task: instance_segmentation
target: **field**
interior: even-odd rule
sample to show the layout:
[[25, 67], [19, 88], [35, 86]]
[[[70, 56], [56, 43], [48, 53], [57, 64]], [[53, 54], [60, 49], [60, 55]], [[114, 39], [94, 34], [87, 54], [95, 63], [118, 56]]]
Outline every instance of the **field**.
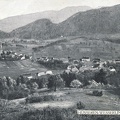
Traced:
[[[117, 41], [119, 40], [119, 35], [105, 35], [100, 35], [102, 36], [96, 35], [91, 36], [87, 35], [89, 36], [84, 36], [66, 37], [54, 39], [46, 40], [41, 40], [37, 43], [31, 43], [27, 42], [23, 43], [19, 40], [19, 42], [17, 43], [12, 43], [11, 40], [3, 40], [7, 42], [12, 45], [4, 46], [3, 49], [6, 50], [12, 50], [18, 53], [24, 53], [22, 54], [32, 55], [32, 48], [38, 47], [41, 46], [48, 46], [46, 47], [38, 49], [35, 53], [36, 59], [37, 57], [46, 56], [51, 56], [59, 58], [67, 58], [68, 56], [79, 59], [84, 56], [88, 56], [92, 59], [93, 58], [100, 58], [105, 60], [114, 59], [119, 59], [120, 55], [120, 45]], [[62, 41], [60, 42], [55, 42], [57, 41]], [[46, 45], [50, 44], [49, 46]], [[51, 44], [52, 42], [54, 44]], [[24, 47], [19, 47], [22, 46]], [[29, 39], [28, 41], [30, 41]], [[19, 46], [16, 46], [17, 45]]]
[[[34, 52], [35, 58], [37, 58], [43, 56], [51, 56], [59, 58], [66, 58], [69, 56], [73, 58], [79, 59], [84, 56], [88, 56], [92, 59], [95, 58], [99, 58], [104, 60], [115, 59], [119, 59], [120, 55], [120, 44], [108, 41], [107, 42], [106, 36], [104, 36], [104, 40], [101, 36], [95, 36], [91, 37], [91, 36], [84, 37], [80, 36], [75, 36], [77, 37], [68, 37], [56, 39], [40, 41], [39, 40], [38, 44], [34, 43], [23, 43], [19, 41], [18, 43], [12, 43], [11, 40], [3, 40], [8, 42], [8, 44], [7, 46], [3, 46], [3, 50], [12, 50], [18, 53], [19, 54], [24, 54], [29, 55], [31, 56], [33, 51], [32, 50], [33, 47], [37, 47], [42, 45], [44, 46], [54, 42], [64, 39], [67, 40], [62, 42], [52, 44], [49, 46], [39, 50], [36, 52]], [[2, 62], [0, 60], [0, 76], [8, 76], [15, 77], [21, 74], [26, 73], [32, 73], [46, 71], [47, 69], [42, 66], [37, 64], [38, 63], [33, 63], [29, 60], [24, 60], [22, 61], [10, 61]], [[113, 39], [115, 37], [113, 36], [109, 38]], [[60, 71], [56, 71], [54, 72], [58, 72]], [[109, 37], [108, 35], [107, 37]], [[118, 39], [117, 37], [116, 39]]]
[[104, 38], [100, 38], [83, 37], [77, 36], [79, 37], [71, 37], [65, 38], [66, 40], [65, 42], [57, 43], [54, 45], [52, 45], [44, 49], [41, 49], [36, 52], [36, 56], [51, 56], [61, 58], [67, 58], [69, 56], [73, 58], [75, 58], [79, 59], [83, 57], [84, 56], [89, 56], [91, 58], [100, 58], [105, 60], [114, 59], [118, 59], [120, 56], [119, 51], [120, 53], [120, 44], [117, 43], [112, 41], [112, 42], [108, 40], [110, 39]]
[[[93, 90], [91, 89], [72, 89], [70, 90], [59, 91], [55, 94], [59, 94], [62, 93], [60, 97], [58, 97], [58, 101], [49, 102], [41, 103], [36, 103], [32, 104], [35, 108], [48, 107], [46, 106], [56, 107], [60, 107], [65, 108], [76, 105], [77, 102], [80, 101], [85, 104], [85, 109], [88, 110], [120, 110], [120, 104], [119, 104], [120, 102], [119, 97], [116, 95], [110, 94], [108, 91], [104, 90], [102, 91], [104, 91], [104, 95], [102, 97], [98, 97], [86, 94], [91, 91]], [[52, 93], [54, 94], [56, 93]]]
[[[31, 60], [23, 60], [21, 61], [0, 61], [0, 77], [7, 76], [9, 76], [15, 79], [20, 75], [24, 74], [25, 73], [31, 73], [33, 76], [35, 73], [44, 72], [48, 70], [50, 69], [46, 68], [43, 66], [34, 62], [31, 62]], [[61, 70], [52, 70], [52, 72], [56, 74], [56, 73], [60, 73], [63, 71]]]
[[[9, 119], [8, 113], [11, 117], [14, 114], [17, 118], [16, 114], [18, 110], [22, 115], [24, 112], [35, 110], [45, 110], [44, 108], [50, 107], [48, 108], [53, 109], [65, 109], [69, 110], [69, 108], [75, 109], [76, 111], [76, 104], [80, 102], [82, 102], [85, 106], [84, 110], [120, 110], [120, 96], [114, 93], [115, 91], [111, 89], [97, 89], [99, 88], [93, 89], [86, 89], [90, 87], [81, 88], [65, 88], [57, 89], [57, 91], [56, 92], [48, 90], [48, 88], [38, 89], [35, 90], [35, 93], [29, 93], [28, 97], [32, 96], [36, 99], [34, 95], [32, 94], [40, 94], [39, 99], [43, 95], [47, 96], [47, 98], [50, 94], [52, 96], [56, 96], [54, 100], [49, 99], [47, 100], [43, 99], [43, 101], [31, 102], [31, 103], [25, 100], [27, 96], [22, 97], [18, 97], [21, 99], [8, 100], [8, 106], [4, 106], [9, 110], [2, 116], [7, 116]], [[9, 43], [13, 45], [4, 46], [3, 50], [12, 50], [20, 54], [32, 55], [32, 48], [42, 46], [40, 45], [46, 45], [50, 43], [55, 43], [49, 46], [39, 50], [34, 54], [36, 59], [37, 58], [43, 56], [52, 56], [58, 58], [66, 58], [69, 56], [73, 58], [79, 59], [84, 56], [89, 56], [91, 59], [96, 57], [101, 59], [102, 60], [116, 59], [120, 58], [120, 44], [101, 39], [100, 40], [91, 38], [79, 37], [80, 36], [76, 37], [70, 37], [66, 38], [66, 41], [56, 43], [56, 40], [47, 40], [42, 43], [42, 41], [37, 44], [18, 43], [20, 44], [18, 45], [10, 43], [12, 42]], [[36, 73], [43, 72], [51, 69], [46, 68], [43, 66], [35, 62], [33, 62], [29, 59], [25, 60], [13, 61], [0, 61], [0, 77], [7, 76], [9, 76], [15, 79], [20, 75], [26, 73], [30, 73], [33, 75]], [[100, 96], [94, 96], [91, 94], [94, 90], [98, 90], [103, 91], [103, 96], [99, 97]], [[62, 70], [52, 70], [54, 74], [58, 73], [63, 72]], [[33, 113], [36, 118], [36, 112], [35, 114]], [[22, 108], [25, 111], [21, 111]], [[25, 118], [24, 115], [23, 118]]]
[[[55, 92], [43, 92], [45, 93], [40, 92], [39, 94], [41, 95], [45, 94], [43, 95], [54, 95], [58, 98], [56, 99], [58, 100], [45, 102], [39, 103], [33, 103], [27, 104], [31, 106], [32, 106], [37, 109], [45, 108], [46, 107], [51, 106], [49, 107], [54, 107], [67, 108], [75, 106], [77, 102], [81, 101], [85, 106], [85, 110], [120, 110], [120, 103], [119, 105], [120, 101], [119, 96], [112, 94], [107, 90], [103, 90], [103, 94], [104, 93], [102, 97], [94, 96], [87, 94], [93, 91], [95, 89], [76, 89], [74, 88], [72, 89], [73, 88], [69, 89], [58, 90]], [[19, 99], [18, 100], [14, 100], [11, 102], [24, 102], [24, 99]]]
[[[31, 60], [21, 60], [17, 61], [0, 61], [0, 77], [7, 76], [9, 76], [16, 79], [19, 75], [26, 73], [33, 73], [31, 74], [42, 72], [49, 70], [49, 69], [46, 68], [41, 65], [34, 62], [31, 62]], [[5, 50], [11, 50], [19, 54], [25, 54], [31, 56], [32, 56], [32, 49], [33, 47], [37, 47], [41, 45], [46, 45], [52, 42], [54, 42], [60, 39], [47, 40], [45, 41], [39, 41], [38, 44], [34, 43], [23, 43], [19, 41], [21, 40], [18, 40], [18, 43], [12, 43], [12, 39], [7, 39], [1, 42], [4, 42], [2, 43], [7, 42], [7, 45], [3, 46], [2, 49]], [[53, 69], [53, 73], [57, 73], [62, 71], [61, 70], [55, 71]], [[37, 59], [37, 56], [36, 57]]]
[[46, 71], [46, 69], [35, 63], [33, 63], [29, 60], [24, 60], [22, 61], [0, 61], [0, 75], [1, 77], [5, 76], [9, 76], [15, 78], [16, 78], [20, 75], [24, 73], [35, 73], [39, 72]]

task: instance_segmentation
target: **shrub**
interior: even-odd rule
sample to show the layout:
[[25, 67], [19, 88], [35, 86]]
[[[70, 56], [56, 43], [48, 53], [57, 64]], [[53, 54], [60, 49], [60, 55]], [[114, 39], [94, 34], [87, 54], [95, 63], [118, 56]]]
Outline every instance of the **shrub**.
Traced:
[[29, 107], [31, 108], [26, 107], [22, 105], [18, 105], [20, 106], [14, 106], [16, 107], [10, 106], [12, 107], [8, 106], [4, 108], [2, 112], [0, 110], [0, 120], [120, 120], [120, 116], [116, 115], [117, 116], [111, 115], [77, 115], [76, 109], [72, 107], [73, 108], [52, 108], [48, 107], [43, 109], [36, 110], [36, 109]]
[[6, 105], [8, 101], [4, 99], [0, 99], [0, 108], [4, 107]]
[[102, 91], [94, 90], [93, 93], [94, 96], [102, 96], [103, 94], [103, 92]]
[[27, 86], [29, 89], [34, 91], [35, 90], [39, 88], [37, 87], [39, 87], [37, 83], [32, 81], [33, 80], [31, 80], [27, 82]]
[[39, 88], [43, 88], [47, 86], [48, 82], [48, 75], [42, 75], [44, 76], [40, 76], [35, 82], [38, 84]]
[[35, 96], [31, 96], [26, 98], [26, 103], [34, 103], [46, 101], [50, 101], [55, 100], [55, 96], [51, 95], [47, 95], [41, 96], [37, 95]]
[[113, 86], [119, 87], [120, 85], [120, 73], [114, 73], [116, 74], [112, 74], [108, 76], [107, 77], [106, 79], [110, 85], [115, 85]]
[[77, 104], [77, 109], [84, 109], [85, 107], [85, 106], [80, 100]]
[[84, 86], [89, 85], [89, 81], [93, 79], [95, 75], [95, 72], [97, 71], [87, 70], [86, 71], [77, 73], [76, 75], [76, 79], [78, 79], [83, 85]]
[[75, 88], [79, 88], [83, 86], [83, 84], [78, 80], [73, 80], [70, 85], [71, 87]]
[[47, 108], [42, 109], [44, 110], [33, 110], [22, 113], [24, 114], [18, 119], [21, 120], [77, 120], [79, 119], [75, 119], [76, 115], [76, 110], [72, 108], [66, 108], [68, 109], [62, 108], [54, 108], [47, 107]]
[[55, 97], [52, 95], [47, 95], [43, 97], [44, 102], [45, 101], [49, 101], [53, 100], [54, 102]]
[[21, 91], [14, 91], [9, 93], [8, 96], [9, 101], [10, 100], [22, 98], [27, 97], [29, 93], [27, 91], [23, 91], [19, 90]]

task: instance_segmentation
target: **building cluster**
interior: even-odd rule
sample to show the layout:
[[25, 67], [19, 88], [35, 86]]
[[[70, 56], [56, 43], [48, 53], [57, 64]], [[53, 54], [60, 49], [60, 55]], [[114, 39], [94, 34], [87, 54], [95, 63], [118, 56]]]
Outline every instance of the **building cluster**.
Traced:
[[57, 62], [62, 63], [63, 61], [57, 58], [51, 57], [40, 57], [42, 58], [37, 58], [37, 61], [42, 63], [42, 62], [46, 63], [50, 62], [54, 63]]
[[3, 60], [13, 61], [20, 60], [29, 59], [29, 56], [28, 56], [24, 54], [18, 54], [15, 52], [7, 50], [5, 50], [7, 51], [3, 50], [0, 55], [0, 60], [1, 60], [5, 61]]
[[[111, 72], [116, 72], [116, 69], [112, 66], [106, 66], [108, 61], [101, 61], [101, 59], [99, 58], [95, 58], [91, 60], [90, 57], [83, 57], [79, 60], [73, 59], [69, 57], [68, 59], [69, 59], [70, 64], [67, 68], [67, 72], [70, 72], [68, 71], [73, 72], [75, 73], [80, 71], [83, 72], [87, 70], [94, 70], [103, 68]], [[119, 60], [115, 60], [111, 62], [115, 63], [114, 64], [120, 63]]]
[[22, 74], [22, 76], [29, 79], [30, 81], [30, 79], [34, 79], [42, 76], [50, 75], [54, 75], [52, 71], [48, 70], [49, 71], [40, 72], [32, 74], [34, 73], [26, 73]]
[[52, 69], [55, 68], [66, 69], [69, 63], [67, 63], [60, 59], [51, 57], [40, 57], [42, 58], [38, 58], [37, 61], [38, 63], [44, 65], [44, 66]]

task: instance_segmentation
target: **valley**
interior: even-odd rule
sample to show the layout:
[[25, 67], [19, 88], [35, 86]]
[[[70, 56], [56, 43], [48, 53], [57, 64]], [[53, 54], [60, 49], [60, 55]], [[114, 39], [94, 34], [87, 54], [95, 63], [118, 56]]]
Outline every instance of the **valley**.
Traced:
[[[120, 111], [120, 38], [120, 5], [115, 5], [110, 7], [105, 7], [94, 9], [87, 6], [72, 6], [56, 11], [52, 10], [10, 17], [0, 20], [0, 120], [90, 120], [91, 116], [81, 116], [77, 114], [78, 110], [113, 110]], [[108, 120], [105, 116], [95, 116], [93, 120], [102, 120], [101, 118]], [[107, 115], [112, 119], [111, 116]]]
[[[94, 38], [89, 37], [91, 36], [86, 37], [80, 36], [70, 36], [72, 37], [67, 37], [54, 39], [46, 40], [41, 40], [34, 43], [29, 43], [31, 40], [27, 40], [29, 42], [22, 42], [21, 43], [21, 39], [18, 39], [17, 42], [13, 42], [13, 39], [5, 39], [4, 38], [3, 43], [7, 42], [8, 45], [1, 48], [4, 50], [11, 50], [20, 54], [26, 54], [30, 56], [34, 56], [35, 60], [40, 57], [45, 57], [45, 56], [49, 57], [53, 57], [61, 59], [68, 59], [68, 56], [74, 59], [81, 59], [81, 58], [86, 56], [91, 58], [91, 60], [95, 58], [99, 58], [103, 61], [111, 60], [115, 60], [120, 58], [120, 44], [105, 40], [102, 38], [96, 38], [93, 36]], [[18, 74], [19, 75], [23, 73], [30, 72], [37, 72], [37, 71], [41, 72], [47, 70], [47, 69], [40, 65], [36, 65], [38, 64], [30, 61], [32, 60], [24, 60], [22, 61], [7, 61], [9, 62], [0, 61], [0, 75], [3, 76], [7, 75], [8, 76], [14, 77]], [[34, 51], [33, 48], [37, 48], [37, 51]], [[13, 72], [17, 70], [17, 74]], [[39, 48], [39, 46], [44, 46], [41, 48]], [[25, 39], [22, 41], [26, 41]], [[37, 41], [35, 40], [33, 40], [33, 41]], [[34, 69], [33, 71], [31, 70]], [[8, 72], [3, 72], [6, 71]]]

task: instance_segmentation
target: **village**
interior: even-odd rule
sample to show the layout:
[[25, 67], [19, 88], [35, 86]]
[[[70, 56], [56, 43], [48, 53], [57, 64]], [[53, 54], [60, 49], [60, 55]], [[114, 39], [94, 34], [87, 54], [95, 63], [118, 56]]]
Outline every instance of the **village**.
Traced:
[[82, 110], [120, 110], [120, 103], [119, 94], [120, 84], [120, 43], [112, 42], [105, 38], [101, 38], [92, 36], [61, 36], [58, 38], [44, 40], [42, 39], [37, 40], [35, 39], [9, 38], [5, 39], [1, 39], [0, 48], [0, 102], [2, 107], [11, 108], [7, 111], [16, 109], [17, 110], [22, 109], [22, 111], [37, 110], [55, 110], [57, 109], [62, 111], [70, 109], [75, 111]]
[[[29, 105], [34, 108], [38, 109], [50, 106], [66, 108], [68, 107], [72, 107], [77, 105], [77, 109], [97, 109], [90, 105], [89, 101], [91, 101], [91, 104], [95, 104], [100, 107], [97, 108], [107, 110], [111, 109], [115, 110], [120, 108], [119, 103], [119, 98], [117, 94], [113, 96], [112, 91], [117, 89], [120, 85], [118, 78], [120, 61], [118, 60], [110, 60], [104, 61], [103, 59], [97, 58], [92, 59], [87, 56], [85, 56], [79, 59], [76, 59], [68, 56], [68, 58], [62, 58], [48, 57], [46, 56], [42, 57], [38, 57], [34, 55], [33, 56], [25, 57], [25, 55], [20, 57], [20, 52], [19, 54], [15, 52], [11, 51], [2, 51], [1, 56], [2, 60], [0, 62], [12, 62], [17, 65], [18, 62], [23, 64], [25, 61], [25, 65], [27, 64], [32, 65], [32, 68], [20, 67], [22, 72], [16, 72], [15, 75], [16, 77], [12, 76], [12, 71], [19, 69], [14, 68], [13, 65], [6, 70], [11, 70], [8, 75], [0, 78], [0, 94], [1, 98], [9, 100], [10, 104], [14, 104], [16, 105], [23, 104], [24, 106]], [[14, 55], [19, 57], [19, 59], [14, 57], [9, 57]], [[115, 103], [109, 108], [111, 102]], [[33, 70], [35, 67], [40, 69]], [[103, 107], [106, 102], [106, 108]], [[64, 106], [60, 105], [64, 103]], [[112, 97], [109, 97], [109, 93], [110, 95]], [[113, 82], [113, 78], [115, 78], [114, 80]], [[29, 70], [32, 69], [32, 71]]]
[[2, 49], [0, 55], [0, 94], [2, 105], [5, 107], [9, 107], [8, 111], [16, 109], [40, 110], [45, 109], [45, 110], [54, 109], [64, 109], [69, 110], [67, 109], [76, 110], [102, 110], [100, 109], [107, 110], [119, 110], [120, 108], [119, 90], [120, 84], [119, 78], [120, 68], [120, 59], [107, 60], [98, 57], [92, 58], [88, 56], [79, 57], [75, 58], [69, 56], [65, 58], [59, 58], [45, 55], [39, 56], [33, 52], [29, 54], [19, 51], [10, 50], [6, 50]]
[[[42, 54], [43, 49], [46, 49], [57, 44], [63, 44], [62, 42], [66, 41], [65, 37], [59, 40], [51, 40], [51, 43], [50, 41], [42, 47], [40, 48], [38, 44], [38, 48], [42, 49], [40, 51], [41, 55], [37, 55], [36, 51], [34, 51], [33, 47], [30, 46], [30, 48], [29, 48], [29, 44], [32, 45], [32, 44], [36, 46], [36, 44], [34, 43], [29, 43], [29, 41], [28, 39], [27, 42], [28, 45], [27, 46], [25, 40], [19, 40], [15, 39], [8, 43], [6, 44], [9, 44], [5, 46], [3, 42], [1, 45], [1, 49], [0, 60], [4, 66], [1, 66], [1, 69], [5, 69], [9, 74], [6, 73], [7, 76], [5, 77], [12, 77], [16, 79], [17, 77], [21, 76], [25, 77], [30, 80], [32, 79], [36, 79], [36, 77], [59, 74], [61, 77], [61, 74], [65, 73], [69, 74], [70, 73], [75, 74], [75, 76], [78, 74], [84, 73], [87, 71], [93, 73], [99, 72], [102, 68], [103, 70], [103, 71], [107, 73], [107, 75], [113, 74], [117, 74], [119, 72], [119, 68], [117, 66], [119, 65], [120, 61], [119, 59], [112, 59], [108, 60], [98, 57], [92, 57], [85, 56], [81, 57], [81, 56], [76, 58], [74, 57], [66, 56], [66, 58], [62, 57], [57, 58], [49, 55], [49, 56]], [[82, 40], [80, 43], [80, 45], [84, 43], [84, 44], [89, 46], [92, 43], [86, 43]], [[72, 39], [75, 39], [75, 44], [77, 43], [78, 39], [79, 38], [72, 38], [70, 42], [74, 41]], [[11, 42], [14, 43], [10, 49], [8, 49]], [[94, 80], [94, 76], [91, 76], [93, 77], [87, 80], [88, 81]], [[82, 81], [77, 79], [76, 77], [72, 80], [78, 80], [77, 83]], [[0, 74], [4, 77], [5, 75], [1, 70]], [[28, 52], [26, 52], [30, 49], [32, 49]], [[6, 64], [8, 66], [5, 68]], [[16, 69], [16, 74], [14, 73], [15, 71]], [[80, 85], [82, 84], [84, 83], [80, 83]], [[15, 46], [16, 48], [13, 47]], [[31, 51], [32, 53], [29, 52]], [[98, 83], [99, 84], [100, 80]]]
[[66, 1], [58, 0], [23, 0], [0, 0], [0, 77], [0, 120], [120, 120], [120, 46], [120, 0], [86, 0], [82, 1], [78, 0], [64, 0]]
[[[100, 71], [100, 70], [104, 70], [104, 72], [106, 72], [110, 74], [114, 74], [118, 72], [116, 68], [115, 69], [115, 65], [120, 63], [120, 61], [118, 60], [112, 60], [104, 61], [99, 58], [90, 59], [90, 57], [83, 57], [78, 60], [79, 59], [75, 59], [68, 56], [68, 58], [64, 58], [60, 59], [61, 58], [47, 57], [39, 57], [39, 58], [34, 56], [30, 56], [23, 54], [19, 54], [15, 52], [11, 51], [5, 51], [3, 50], [0, 55], [0, 60], [3, 61], [24, 61], [28, 59], [32, 63], [39, 64], [47, 68], [46, 70], [40, 72], [39, 70], [35, 72], [26, 72], [22, 74], [19, 74], [19, 76], [21, 76], [30, 80], [35, 79], [42, 76], [53, 75], [57, 75], [59, 74], [60, 76], [65, 73], [69, 75], [70, 74], [76, 74], [74, 75], [81, 73], [85, 73], [86, 71], [95, 72], [93, 73]], [[78, 88], [82, 85], [83, 87], [83, 83], [81, 83], [79, 79], [78, 81], [75, 76], [73, 80], [72, 78], [72, 81], [77, 80], [78, 85], [76, 86], [72, 86], [76, 88], [77, 86]], [[57, 70], [55, 71], [59, 70], [62, 72], [54, 73], [53, 71]], [[96, 85], [100, 83], [94, 82], [96, 81], [92, 79], [93, 81]], [[12, 77], [10, 76], [5, 76], [8, 77]], [[50, 70], [47, 70], [48, 68]], [[92, 84], [90, 81], [89, 82]]]

